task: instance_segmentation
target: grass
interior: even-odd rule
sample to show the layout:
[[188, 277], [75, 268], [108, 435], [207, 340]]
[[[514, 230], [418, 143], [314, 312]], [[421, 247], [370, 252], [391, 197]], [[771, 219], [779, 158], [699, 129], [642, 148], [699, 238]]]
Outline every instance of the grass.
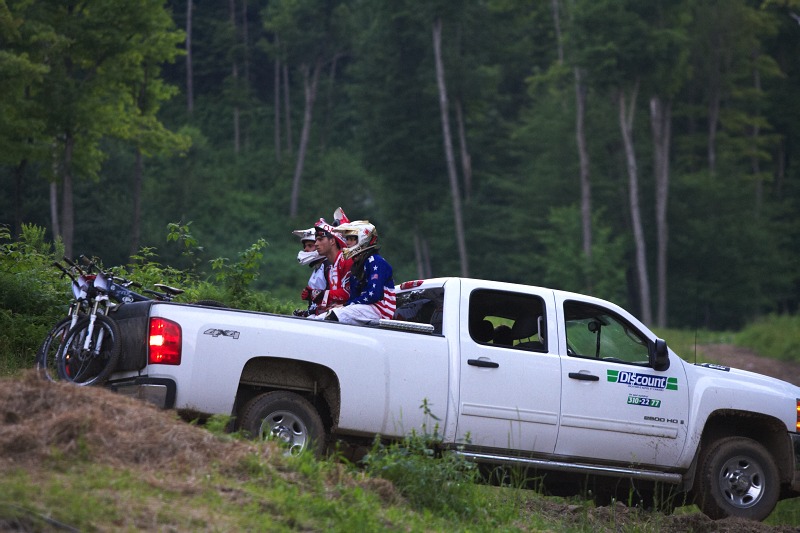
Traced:
[[266, 462], [257, 473], [248, 465], [249, 474], [231, 475], [221, 466], [204, 468], [202, 475], [181, 477], [172, 472], [157, 473], [115, 468], [89, 460], [72, 462], [68, 467], [60, 463], [33, 475], [21, 468], [4, 471], [0, 491], [0, 524], [15, 524], [22, 530], [47, 530], [51, 528], [86, 531], [124, 530], [223, 531], [416, 531], [523, 530], [551, 529], [555, 523], [533, 517], [521, 528], [512, 523], [520, 517], [519, 506], [542, 497], [534, 493], [509, 495], [476, 486], [482, 493], [482, 511], [464, 519], [423, 509], [415, 511], [393, 492], [389, 485], [382, 486], [369, 478], [346, 470], [332, 461], [317, 461], [306, 457]]
[[786, 361], [800, 361], [800, 354], [797, 349], [800, 344], [800, 316], [792, 315], [770, 315], [751, 324], [735, 335], [735, 344], [747, 347], [763, 355]]
[[[222, 419], [202, 428], [179, 420], [174, 414], [102, 389], [43, 382], [32, 373], [0, 379], [0, 411], [5, 414], [0, 449], [0, 530], [135, 531], [143, 530], [204, 531], [603, 531], [654, 532], [658, 531], [713, 530], [713, 522], [689, 506], [672, 515], [644, 512], [619, 504], [601, 508], [581, 497], [560, 498], [525, 489], [531, 480], [523, 476], [509, 476], [510, 485], [499, 487], [479, 483], [472, 466], [451, 455], [439, 456], [435, 449], [435, 427], [395, 444], [375, 443], [365, 467], [357, 467], [336, 457], [318, 461], [308, 455], [286, 457], [271, 443], [246, 441], [221, 432]], [[796, 502], [785, 502], [767, 522], [791, 526], [800, 523]], [[743, 524], [738, 531], [763, 530], [763, 524]]]
[[733, 343], [735, 339], [735, 335], [730, 332], [718, 332], [706, 330], [700, 330], [694, 331], [658, 328], [654, 328], [654, 333], [666, 341], [669, 347], [684, 360], [693, 362], [696, 358], [701, 359], [700, 355], [697, 353], [696, 346], [706, 344]]
[[748, 348], [762, 356], [785, 361], [800, 361], [800, 350], [796, 347], [800, 346], [800, 315], [768, 315], [748, 325], [740, 332], [717, 332], [705, 330], [689, 331], [691, 330], [654, 329], [655, 333], [667, 341], [668, 345], [685, 360], [694, 361], [697, 351], [694, 347], [705, 344], [732, 344]]

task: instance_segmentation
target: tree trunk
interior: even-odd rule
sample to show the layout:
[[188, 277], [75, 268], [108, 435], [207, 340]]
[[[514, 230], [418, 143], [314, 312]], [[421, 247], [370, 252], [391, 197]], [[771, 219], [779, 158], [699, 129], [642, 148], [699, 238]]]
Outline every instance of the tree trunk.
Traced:
[[776, 158], [777, 166], [775, 174], [775, 182], [773, 188], [773, 192], [774, 196], [780, 198], [783, 194], [783, 189], [786, 173], [787, 145], [786, 139], [783, 135], [778, 142]]
[[143, 179], [143, 158], [141, 149], [136, 147], [134, 173], [132, 198], [133, 202], [132, 224], [130, 250], [130, 256], [138, 254], [141, 237], [141, 199]]
[[435, 59], [436, 73], [443, 133], [443, 140], [454, 212], [456, 237], [461, 267], [461, 274], [464, 278], [469, 276], [468, 260], [462, 218], [461, 199], [458, 184], [448, 113], [448, 100], [445, 82], [445, 77], [441, 51], [441, 41], [442, 23], [441, 18], [437, 18], [433, 25], [433, 43]]
[[463, 175], [465, 200], [470, 200], [472, 189], [472, 177], [471, 156], [468, 150], [465, 129], [461, 99], [459, 98], [455, 104], [457, 127], [458, 128], [462, 173]]
[[585, 133], [585, 112], [587, 93], [587, 88], [583, 80], [581, 68], [574, 68], [575, 78], [576, 106], [576, 139], [579, 159], [581, 198], [582, 243], [584, 256], [588, 264], [586, 281], [588, 290], [593, 289], [591, 264], [592, 258], [592, 207], [589, 154], [587, 148]]
[[417, 272], [417, 279], [428, 279], [432, 277], [432, 269], [430, 261], [429, 247], [426, 239], [420, 235], [419, 229], [415, 229], [414, 234], [414, 247]]
[[192, 22], [193, 0], [187, 0], [186, 23], [186, 40], [185, 44], [186, 48], [186, 79], [187, 101], [187, 110], [189, 115], [192, 115], [194, 105], [193, 72], [192, 49]]
[[13, 235], [18, 239], [22, 233], [23, 214], [22, 209], [22, 199], [24, 196], [24, 177], [27, 164], [27, 159], [23, 159], [17, 166], [14, 171], [15, 180], [14, 195], [14, 231]]
[[719, 47], [714, 47], [711, 52], [712, 63], [708, 73], [709, 78], [706, 83], [708, 98], [708, 119], [707, 142], [707, 150], [708, 168], [711, 175], [716, 174], [716, 138], [720, 111], [721, 93], [722, 95], [720, 66], [721, 60]]
[[551, 8], [553, 16], [556, 39], [558, 58], [558, 62], [560, 65], [564, 63], [564, 57], [563, 42], [561, 30], [560, 17], [559, 0], [551, 0]]
[[667, 214], [668, 208], [671, 131], [671, 104], [662, 100], [657, 96], [653, 96], [650, 101], [651, 120], [654, 148], [655, 192], [657, 243], [657, 294], [658, 298], [656, 320], [656, 326], [663, 328], [667, 327], [668, 295], [667, 289], [668, 227]]
[[[54, 241], [60, 237], [61, 237], [61, 220], [58, 215], [58, 178], [55, 178], [50, 184], [50, 223], [52, 227]], [[53, 176], [59, 176], [58, 163], [58, 159], [55, 148], [57, 145], [53, 144]]]
[[[233, 128], [234, 132], [234, 153], [237, 154], [240, 152], [240, 110], [238, 103], [238, 66], [235, 56], [232, 59], [232, 74], [234, 90]], [[234, 40], [237, 34], [236, 13], [236, 9], [235, 0], [229, 0], [230, 16], [230, 20], [233, 28]]]
[[51, 228], [54, 241], [61, 237], [60, 221], [58, 211], [58, 186], [57, 181], [50, 182], [49, 192], [50, 208]]
[[[763, 181], [761, 176], [759, 152], [759, 144], [760, 128], [757, 119], [752, 128], [752, 149], [751, 163], [755, 181], [754, 210], [756, 219], [760, 218], [763, 204]], [[753, 73], [754, 79], [754, 88], [757, 95], [762, 93], [760, 73], [758, 69], [754, 69]], [[755, 100], [756, 110], [756, 120], [760, 114], [757, 96]]]
[[297, 215], [299, 200], [300, 183], [303, 171], [305, 157], [310, 135], [311, 124], [313, 116], [313, 107], [316, 99], [319, 76], [322, 66], [322, 62], [321, 58], [317, 58], [310, 81], [309, 78], [309, 70], [307, 66], [303, 66], [305, 104], [303, 124], [293, 180], [289, 213], [292, 218]]
[[73, 252], [74, 228], [73, 180], [71, 165], [74, 147], [74, 138], [71, 133], [67, 133], [65, 141], [63, 174], [62, 205], [62, 212], [61, 225], [65, 256], [72, 257]]
[[[281, 70], [280, 61], [276, 57], [274, 67], [274, 134], [275, 154], [276, 162], [281, 162], [281, 137], [280, 120], [281, 116], [280, 107], [280, 74]], [[278, 42], [278, 39], [276, 35], [276, 46]]]
[[241, 13], [242, 17], [241, 22], [241, 28], [243, 51], [243, 63], [245, 84], [249, 87], [250, 83], [249, 46], [249, 41], [248, 18], [247, 14], [248, 8], [247, 0], [242, 0], [242, 6]]
[[415, 259], [417, 274], [417, 279], [425, 279], [425, 275], [421, 242], [421, 240], [418, 229], [415, 229], [413, 237], [414, 237], [414, 245]]
[[[248, 15], [247, 17], [248, 7], [247, 0], [242, 0], [241, 18], [241, 37], [242, 49], [243, 79], [243, 87], [251, 87], [250, 64], [249, 57], [250, 53], [249, 44]], [[250, 137], [246, 114], [245, 117], [245, 127], [239, 129], [243, 137], [243, 145], [245, 150], [249, 150], [250, 145], [249, 141]], [[248, 108], [246, 102], [244, 102], [246, 112]]]
[[421, 239], [421, 246], [424, 277], [427, 279], [433, 277], [432, 265], [431, 265], [429, 245], [428, 240], [423, 236]]
[[720, 93], [713, 90], [710, 94], [708, 128], [707, 149], [708, 165], [710, 173], [713, 174], [716, 172], [716, 141], [717, 127], [720, 110]]
[[331, 117], [333, 114], [334, 103], [333, 102], [333, 91], [336, 81], [336, 73], [338, 65], [338, 60], [342, 57], [342, 53], [336, 51], [331, 59], [326, 94], [325, 104], [322, 111], [320, 142], [320, 149], [325, 152], [331, 129]]
[[638, 80], [631, 94], [629, 108], [626, 108], [626, 100], [624, 92], [621, 88], [618, 93], [619, 121], [624, 144], [629, 182], [629, 203], [635, 247], [636, 265], [640, 304], [640, 312], [642, 320], [646, 325], [652, 325], [651, 299], [649, 281], [647, 270], [645, 238], [642, 225], [639, 201], [637, 162], [633, 142], [633, 120], [638, 92]]
[[291, 120], [290, 103], [289, 80], [289, 72], [288, 67], [285, 62], [283, 65], [283, 81], [284, 89], [283, 93], [284, 101], [284, 117], [286, 129], [286, 143], [288, 156], [291, 156], [293, 152], [292, 143], [292, 135]]

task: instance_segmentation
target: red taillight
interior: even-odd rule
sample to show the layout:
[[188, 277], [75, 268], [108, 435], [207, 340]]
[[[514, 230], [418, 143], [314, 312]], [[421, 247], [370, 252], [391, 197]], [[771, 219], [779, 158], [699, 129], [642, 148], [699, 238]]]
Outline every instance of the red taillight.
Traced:
[[156, 364], [179, 365], [181, 361], [181, 339], [182, 335], [180, 325], [170, 320], [156, 317], [150, 319], [148, 343], [149, 349], [149, 356], [148, 360], [149, 364]]
[[800, 399], [797, 399], [796, 402], [797, 417], [796, 420], [796, 431], [800, 432]]
[[402, 290], [404, 290], [418, 287], [424, 283], [424, 280], [415, 280], [413, 281], [408, 281], [401, 283], [400, 288]]

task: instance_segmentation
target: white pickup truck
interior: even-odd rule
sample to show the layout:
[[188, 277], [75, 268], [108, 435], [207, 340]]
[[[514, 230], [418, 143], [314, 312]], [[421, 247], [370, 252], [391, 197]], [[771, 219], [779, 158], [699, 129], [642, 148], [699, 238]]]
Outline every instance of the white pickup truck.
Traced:
[[593, 297], [538, 287], [461, 278], [443, 278], [403, 283], [397, 293], [397, 319], [366, 327], [273, 314], [155, 302], [126, 304], [113, 315], [122, 329], [122, 359], [107, 385], [117, 391], [190, 413], [232, 415], [235, 429], [284, 440], [292, 450], [310, 449], [319, 454], [331, 439], [353, 441], [401, 437], [425, 423], [423, 400], [438, 420], [444, 447], [482, 464], [514, 465], [546, 474], [551, 481], [572, 477], [605, 480], [652, 495], [651, 487], [669, 487], [689, 496], [712, 518], [734, 516], [763, 520], [781, 498], [800, 496], [800, 388], [773, 378], [715, 365], [686, 363], [631, 314], [611, 303]]

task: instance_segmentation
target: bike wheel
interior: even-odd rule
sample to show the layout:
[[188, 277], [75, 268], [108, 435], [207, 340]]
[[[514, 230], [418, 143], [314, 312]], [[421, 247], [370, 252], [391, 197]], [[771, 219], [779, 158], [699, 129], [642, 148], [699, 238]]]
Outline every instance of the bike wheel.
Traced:
[[118, 326], [115, 321], [103, 315], [97, 315], [93, 330], [89, 332], [90, 318], [83, 318], [68, 332], [62, 350], [56, 357], [58, 374], [59, 378], [83, 386], [102, 384], [114, 370], [118, 361], [120, 353], [120, 335]]
[[48, 333], [36, 354], [35, 366], [41, 377], [50, 381], [58, 381], [59, 377], [57, 367], [57, 357], [61, 350], [71, 325], [72, 317], [65, 317], [56, 324]]

